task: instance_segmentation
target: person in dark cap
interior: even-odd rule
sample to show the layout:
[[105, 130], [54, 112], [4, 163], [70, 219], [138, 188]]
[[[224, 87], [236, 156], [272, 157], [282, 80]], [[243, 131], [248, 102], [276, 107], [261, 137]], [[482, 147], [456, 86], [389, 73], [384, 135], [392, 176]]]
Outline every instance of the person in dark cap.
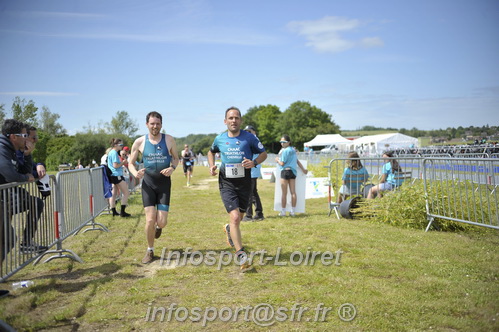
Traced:
[[[257, 166], [251, 169], [251, 192], [248, 207], [242, 221], [259, 221], [264, 219], [263, 211], [263, 207], [258, 193], [257, 186], [257, 181], [261, 176], [261, 165], [257, 165]], [[249, 125], [244, 128], [245, 131], [257, 136], [256, 131], [254, 127]], [[255, 213], [253, 216], [253, 205], [255, 205]], [[255, 159], [259, 154], [255, 154], [252, 159]]]

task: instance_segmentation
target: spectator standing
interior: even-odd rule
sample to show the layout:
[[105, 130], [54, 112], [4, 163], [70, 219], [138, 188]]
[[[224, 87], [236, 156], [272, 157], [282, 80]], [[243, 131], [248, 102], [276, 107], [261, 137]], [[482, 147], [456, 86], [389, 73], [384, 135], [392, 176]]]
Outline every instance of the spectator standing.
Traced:
[[[32, 173], [33, 169], [31, 154], [24, 155], [23, 164], [18, 159], [16, 151], [20, 150], [35, 149], [32, 143], [27, 142], [28, 135], [26, 126], [22, 122], [12, 119], [7, 119], [2, 126], [2, 133], [0, 136], [0, 184], [16, 182], [33, 182], [35, 178]], [[17, 213], [28, 211], [26, 225], [23, 234], [23, 239], [20, 248], [21, 252], [28, 253], [38, 253], [48, 250], [46, 246], [35, 243], [34, 239], [37, 228], [38, 222], [42, 213], [44, 204], [40, 198], [31, 195], [23, 188], [18, 187], [11, 191], [10, 198], [5, 195], [0, 199], [9, 201], [11, 206], [11, 210]], [[3, 242], [5, 237], [1, 239], [4, 250], [3, 257], [12, 249], [13, 243], [8, 243], [6, 247]], [[4, 227], [4, 235], [6, 230], [10, 231], [10, 222], [8, 223], [4, 220], [2, 227]], [[4, 216], [11, 217], [12, 213], [4, 213]], [[7, 230], [6, 225], [9, 225]]]
[[283, 135], [280, 141], [282, 149], [281, 150], [278, 157], [276, 157], [276, 162], [280, 165], [281, 177], [280, 181], [282, 193], [281, 202], [281, 211], [279, 216], [286, 216], [287, 195], [288, 187], [291, 195], [291, 207], [290, 216], [295, 216], [295, 209], [297, 201], [296, 188], [297, 167], [300, 167], [304, 174], [308, 174], [308, 170], [304, 168], [300, 161], [298, 160], [295, 148], [291, 146], [291, 141], [289, 135]]
[[[261, 201], [258, 191], [257, 185], [257, 181], [261, 176], [261, 163], [255, 167], [251, 169], [251, 191], [247, 211], [246, 209], [246, 214], [241, 221], [253, 221], [251, 220], [259, 221], [264, 219], [263, 211], [263, 207]], [[243, 129], [256, 136], [257, 136], [256, 131], [254, 127], [249, 125]], [[258, 156], [258, 154], [254, 154], [252, 159], [256, 159]], [[255, 214], [253, 217], [253, 205], [255, 205]]]
[[[128, 187], [123, 175], [123, 166], [127, 164], [127, 161], [121, 161], [118, 152], [122, 150], [124, 145], [122, 140], [118, 138], [113, 138], [111, 141], [111, 146], [112, 148], [108, 154], [107, 162], [108, 166], [112, 173], [110, 180], [113, 185], [113, 195], [110, 202], [110, 206], [113, 214], [113, 216], [130, 217], [131, 215], [126, 212], [126, 208], [129, 195]], [[121, 205], [120, 214], [116, 210], [116, 200], [120, 191], [122, 194], [121, 201]]]

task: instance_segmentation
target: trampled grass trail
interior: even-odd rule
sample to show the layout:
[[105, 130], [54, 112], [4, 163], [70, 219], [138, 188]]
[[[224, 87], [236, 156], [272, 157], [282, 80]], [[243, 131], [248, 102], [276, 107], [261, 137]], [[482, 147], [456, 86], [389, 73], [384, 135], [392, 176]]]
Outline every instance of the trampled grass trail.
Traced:
[[231, 250], [226, 243], [222, 226], [229, 221], [219, 196], [217, 178], [210, 177], [207, 168], [196, 166], [190, 188], [185, 186], [186, 182], [180, 168], [174, 174], [169, 223], [155, 246], [156, 260], [148, 266], [140, 263], [145, 251], [144, 218], [140, 193], [133, 194], [129, 205], [133, 218], [125, 219], [103, 215], [97, 220], [111, 231], [81, 233], [64, 241], [64, 248], [74, 250], [84, 261], [83, 265], [64, 258], [25, 268], [0, 287], [10, 289], [10, 283], [21, 280], [35, 280], [35, 287], [13, 292], [9, 297], [0, 299], [0, 318], [18, 330], [51, 331], [186, 331], [198, 330], [219, 331], [261, 330], [378, 331], [434, 330], [486, 331], [499, 330], [499, 276], [498, 231], [480, 230], [464, 233], [425, 232], [356, 220], [337, 220], [334, 216], [328, 217], [327, 199], [306, 200], [306, 213], [293, 218], [279, 217], [273, 209], [274, 185], [267, 180], [259, 180], [260, 195], [264, 203], [265, 220], [258, 222], [244, 222], [242, 228], [244, 245], [253, 255], [254, 270], [242, 275], [231, 257]]

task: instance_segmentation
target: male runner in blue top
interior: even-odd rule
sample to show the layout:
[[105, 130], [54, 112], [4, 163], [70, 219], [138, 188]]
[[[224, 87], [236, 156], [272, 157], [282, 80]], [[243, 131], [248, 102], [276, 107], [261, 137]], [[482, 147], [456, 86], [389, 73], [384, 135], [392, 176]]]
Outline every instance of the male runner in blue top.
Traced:
[[[250, 133], [240, 129], [242, 122], [241, 111], [235, 107], [231, 107], [225, 111], [224, 123], [229, 130], [216, 137], [208, 153], [208, 159], [210, 174], [216, 176], [215, 154], [220, 152], [221, 158], [221, 164], [219, 178], [219, 185], [221, 197], [227, 212], [229, 213], [230, 224], [225, 225], [224, 230], [227, 235], [227, 243], [236, 249], [236, 256], [241, 266], [241, 272], [245, 272], [251, 269], [250, 265], [243, 247], [240, 230], [240, 223], [247, 208], [251, 191], [251, 169], [261, 163], [267, 158], [267, 154], [262, 144], [256, 136]], [[258, 154], [257, 158], [252, 160], [253, 154]]]
[[[146, 220], [145, 230], [148, 246], [145, 256], [141, 262], [146, 265], [154, 260], [154, 239], [160, 237], [162, 230], [166, 225], [170, 203], [171, 183], [170, 177], [177, 166], [179, 162], [178, 154], [175, 141], [173, 137], [169, 135], [161, 133], [162, 123], [162, 116], [157, 112], [150, 112], [146, 117], [146, 125], [150, 133], [138, 138], [133, 144], [129, 164], [129, 170], [133, 176], [139, 179], [143, 178], [142, 185], [142, 198], [145, 212]], [[138, 171], [135, 165], [139, 151], [143, 158], [144, 168]]]

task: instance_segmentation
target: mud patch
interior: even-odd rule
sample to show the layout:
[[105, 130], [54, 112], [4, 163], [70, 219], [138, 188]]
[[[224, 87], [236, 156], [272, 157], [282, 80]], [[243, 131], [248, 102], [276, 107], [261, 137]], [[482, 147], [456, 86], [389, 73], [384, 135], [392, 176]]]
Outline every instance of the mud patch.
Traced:
[[205, 190], [209, 188], [209, 186], [210, 182], [214, 182], [218, 181], [218, 177], [214, 177], [214, 178], [200, 180], [199, 182], [190, 184], [190, 188], [193, 190]]

